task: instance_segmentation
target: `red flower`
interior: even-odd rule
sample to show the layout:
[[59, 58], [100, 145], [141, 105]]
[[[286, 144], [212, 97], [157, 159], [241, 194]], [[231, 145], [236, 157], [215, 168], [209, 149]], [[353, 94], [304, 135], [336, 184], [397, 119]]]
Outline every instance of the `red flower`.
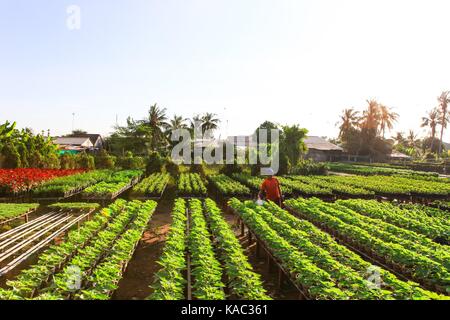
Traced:
[[45, 181], [53, 179], [58, 177], [71, 175], [83, 172], [86, 170], [66, 170], [46, 169], [24, 168], [18, 169], [0, 169], [0, 192], [5, 193], [16, 193], [28, 191], [34, 187], [40, 184]]

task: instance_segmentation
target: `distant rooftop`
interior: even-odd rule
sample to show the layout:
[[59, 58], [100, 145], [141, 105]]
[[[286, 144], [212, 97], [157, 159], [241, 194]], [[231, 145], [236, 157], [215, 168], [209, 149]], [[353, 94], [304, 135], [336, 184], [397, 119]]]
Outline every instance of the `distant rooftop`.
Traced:
[[[87, 134], [82, 133], [80, 134], [78, 134], [71, 136], [73, 138], [89, 138], [93, 145], [95, 145], [95, 144], [100, 137], [103, 140], [102, 136], [99, 134], [93, 134], [85, 133]], [[70, 138], [70, 136], [68, 137]]]
[[312, 149], [324, 151], [343, 151], [343, 149], [337, 145], [333, 144], [326, 140], [320, 137], [316, 136], [309, 136], [304, 139], [304, 142], [308, 148], [308, 149]]
[[59, 137], [54, 140], [54, 144], [61, 145], [81, 146], [86, 147], [92, 147], [93, 145], [89, 137]]
[[411, 159], [411, 157], [407, 155], [397, 151], [392, 151], [392, 152], [389, 156], [390, 158], [407, 159]]

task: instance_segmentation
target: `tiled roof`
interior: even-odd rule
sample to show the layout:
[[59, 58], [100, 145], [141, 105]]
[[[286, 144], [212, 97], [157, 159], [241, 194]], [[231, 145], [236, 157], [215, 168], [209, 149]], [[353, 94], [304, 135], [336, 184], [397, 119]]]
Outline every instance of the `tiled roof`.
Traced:
[[320, 137], [314, 136], [307, 136], [304, 141], [308, 149], [312, 149], [324, 151], [342, 151], [344, 150], [340, 147], [331, 143], [328, 141]]

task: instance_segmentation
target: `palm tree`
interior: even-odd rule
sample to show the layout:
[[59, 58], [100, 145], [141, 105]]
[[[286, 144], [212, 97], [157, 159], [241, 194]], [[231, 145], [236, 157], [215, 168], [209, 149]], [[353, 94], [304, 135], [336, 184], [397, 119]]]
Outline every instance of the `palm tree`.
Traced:
[[168, 130], [166, 131], [171, 131], [179, 129], [186, 129], [187, 127], [186, 123], [185, 123], [187, 119], [186, 119], [181, 116], [174, 115], [172, 119], [169, 122], [166, 129]]
[[392, 137], [392, 138], [396, 143], [396, 145], [403, 146], [405, 144], [406, 140], [404, 136], [404, 133], [402, 132], [397, 132], [395, 137]]
[[172, 133], [176, 130], [184, 129], [188, 129], [188, 127], [186, 123], [186, 119], [181, 116], [174, 115], [167, 125], [165, 133], [167, 141], [169, 141], [170, 145], [173, 146], [179, 142], [173, 141], [171, 141], [171, 137]]
[[143, 123], [147, 126], [151, 128], [152, 132], [151, 146], [154, 151], [165, 138], [164, 134], [164, 130], [168, 125], [167, 120], [166, 109], [164, 108], [162, 109], [157, 106], [157, 104], [150, 106], [148, 119], [144, 120]]
[[[218, 115], [211, 113], [207, 113], [201, 118], [202, 122], [202, 132], [204, 133], [208, 131], [208, 130], [213, 131], [217, 129], [220, 122], [221, 121], [217, 118], [215, 117]], [[209, 137], [207, 138], [211, 138], [213, 137]]]
[[437, 126], [439, 123], [439, 113], [438, 109], [434, 108], [436, 109], [431, 110], [426, 117], [422, 117], [422, 122], [421, 127], [429, 127], [431, 130], [431, 144], [430, 149], [433, 150], [434, 141], [435, 139]]
[[409, 132], [407, 138], [407, 143], [409, 147], [414, 148], [417, 146], [417, 135], [413, 130], [409, 130]]
[[[190, 126], [191, 134], [193, 134], [195, 126], [200, 124], [202, 136], [206, 134], [204, 133], [209, 130], [213, 131], [217, 129], [220, 122], [220, 121], [217, 117], [216, 119], [216, 114], [211, 113], [207, 113], [202, 116], [198, 115], [194, 116], [190, 121]], [[212, 138], [210, 133], [209, 135], [204, 137], [205, 138]]]
[[[194, 138], [194, 135], [196, 127], [197, 126], [201, 127], [199, 129], [202, 127], [203, 122], [202, 118], [198, 115], [196, 115], [191, 119], [189, 119], [190, 124], [189, 125], [189, 129], [191, 133], [191, 137]], [[203, 130], [201, 133], [203, 134]]]
[[348, 108], [350, 109], [344, 109], [343, 114], [340, 116], [341, 120], [339, 130], [339, 139], [341, 139], [346, 136], [349, 131], [359, 125], [359, 112], [354, 110], [353, 108]]
[[367, 110], [364, 111], [361, 120], [361, 127], [364, 129], [373, 130], [378, 133], [378, 128], [380, 121], [380, 116], [379, 103], [375, 100], [371, 99], [373, 100], [367, 100], [368, 105]]
[[449, 123], [448, 112], [448, 105], [450, 102], [450, 91], [445, 91], [441, 93], [440, 97], [438, 97], [440, 118], [439, 123], [441, 127], [439, 153], [440, 154], [442, 153], [443, 137], [444, 131], [447, 127], [448, 121]]
[[381, 104], [379, 106], [379, 111], [380, 129], [383, 138], [385, 137], [385, 133], [386, 129], [391, 130], [393, 129], [393, 123], [396, 122], [399, 116], [398, 114], [392, 111], [387, 107]]

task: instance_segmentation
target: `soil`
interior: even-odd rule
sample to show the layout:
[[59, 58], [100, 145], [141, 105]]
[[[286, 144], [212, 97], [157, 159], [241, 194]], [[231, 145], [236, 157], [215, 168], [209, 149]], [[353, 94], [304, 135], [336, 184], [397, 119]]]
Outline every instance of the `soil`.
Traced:
[[114, 294], [112, 300], [145, 300], [152, 292], [152, 287], [154, 274], [158, 271], [159, 267], [157, 262], [161, 255], [164, 245], [164, 241], [172, 221], [170, 213], [174, 202], [170, 199], [163, 199], [159, 204], [132, 258], [122, 279], [119, 283], [119, 287]]

